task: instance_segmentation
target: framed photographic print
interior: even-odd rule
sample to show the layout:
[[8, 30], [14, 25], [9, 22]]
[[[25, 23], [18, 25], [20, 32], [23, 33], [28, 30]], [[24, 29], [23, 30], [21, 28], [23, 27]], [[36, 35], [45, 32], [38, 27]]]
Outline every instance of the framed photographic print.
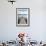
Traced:
[[30, 9], [28, 8], [16, 8], [16, 26], [29, 26], [30, 24]]

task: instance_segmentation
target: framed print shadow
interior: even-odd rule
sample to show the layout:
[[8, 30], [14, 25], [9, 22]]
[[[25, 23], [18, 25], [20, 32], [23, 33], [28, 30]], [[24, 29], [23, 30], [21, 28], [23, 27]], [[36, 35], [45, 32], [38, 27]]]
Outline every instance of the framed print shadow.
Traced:
[[16, 26], [20, 26], [18, 27], [23, 26], [21, 27], [26, 26], [30, 26], [30, 9], [28, 8], [16, 8]]

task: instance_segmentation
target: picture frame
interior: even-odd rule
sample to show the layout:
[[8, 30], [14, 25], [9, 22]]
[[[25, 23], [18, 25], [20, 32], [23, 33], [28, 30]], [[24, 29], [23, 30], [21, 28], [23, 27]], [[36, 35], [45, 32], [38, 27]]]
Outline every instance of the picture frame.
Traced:
[[26, 27], [30, 26], [30, 8], [16, 8], [16, 26], [21, 27], [19, 26], [23, 27], [28, 26]]

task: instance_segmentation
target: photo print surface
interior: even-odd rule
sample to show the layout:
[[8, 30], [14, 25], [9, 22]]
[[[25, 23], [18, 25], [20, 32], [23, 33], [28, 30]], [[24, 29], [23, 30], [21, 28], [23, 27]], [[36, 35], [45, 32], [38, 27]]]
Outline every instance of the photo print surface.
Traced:
[[16, 26], [29, 26], [30, 24], [30, 16], [29, 18], [30, 14], [30, 9], [28, 8], [16, 8]]

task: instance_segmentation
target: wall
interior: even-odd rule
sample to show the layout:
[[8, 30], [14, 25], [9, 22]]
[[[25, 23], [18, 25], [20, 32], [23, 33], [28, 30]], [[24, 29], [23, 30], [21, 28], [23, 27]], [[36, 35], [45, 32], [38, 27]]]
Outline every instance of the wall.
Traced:
[[[29, 33], [31, 36], [30, 37], [34, 40], [40, 41], [41, 40], [46, 40], [46, 35], [45, 37], [46, 33], [46, 0], [18, 0], [13, 4], [15, 5], [13, 5], [6, 0], [0, 0], [0, 40], [12, 40], [10, 39], [15, 40], [15, 38], [16, 38], [18, 33], [22, 31]], [[30, 27], [16, 27], [16, 8], [30, 8]], [[31, 15], [31, 13], [32, 13], [32, 14]]]

